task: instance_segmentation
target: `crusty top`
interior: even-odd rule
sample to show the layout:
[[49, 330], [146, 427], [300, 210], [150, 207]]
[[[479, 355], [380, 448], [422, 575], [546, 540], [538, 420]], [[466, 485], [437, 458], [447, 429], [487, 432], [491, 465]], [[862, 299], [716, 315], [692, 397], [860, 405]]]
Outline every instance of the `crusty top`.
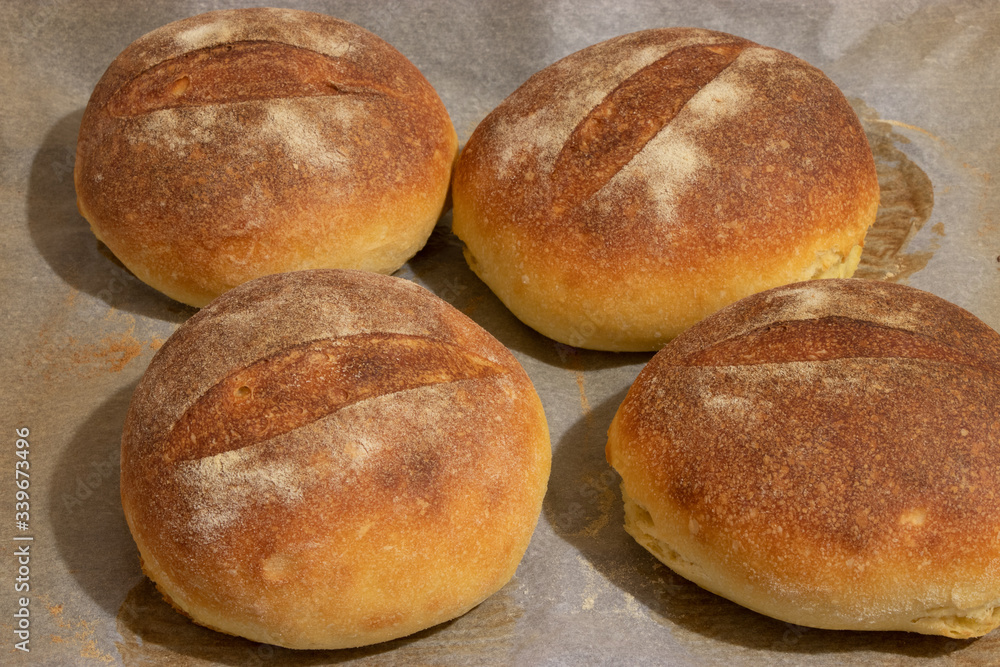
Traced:
[[[425, 289], [410, 281], [385, 278], [363, 272], [318, 270], [271, 276], [254, 284], [254, 289], [228, 293], [191, 317], [158, 351], [147, 374], [158, 378], [136, 396], [147, 396], [150, 404], [142, 409], [146, 431], [142, 441], [156, 443], [161, 432], [171, 428], [200, 399], [226, 377], [231, 384], [243, 373], [273, 377], [283, 360], [293, 358], [297, 350], [319, 352], [330, 360], [315, 359], [317, 371], [324, 372], [328, 363], [332, 370], [335, 351], [345, 347], [345, 354], [354, 358], [363, 349], [374, 360], [376, 355], [390, 359], [398, 346], [418, 347], [434, 359], [421, 362], [446, 368], [455, 362], [447, 356], [454, 350], [474, 351], [474, 357], [459, 356], [473, 368], [483, 365], [498, 367], [511, 363], [508, 351], [440, 299], [432, 299]], [[378, 298], [358, 298], [375, 290]], [[355, 391], [344, 377], [345, 390]]]
[[734, 304], [685, 332], [658, 354], [640, 374], [617, 414], [615, 443], [608, 443], [608, 460], [620, 471], [631, 494], [660, 520], [710, 554], [715, 566], [777, 601], [770, 609], [798, 604], [805, 615], [820, 598], [858, 621], [934, 601], [943, 608], [971, 609], [1000, 600], [1000, 522], [996, 510], [1000, 497], [1000, 336], [968, 312], [930, 294], [899, 285], [856, 280], [822, 280], [770, 290]]
[[[579, 51], [536, 73], [482, 121], [462, 152], [454, 180], [457, 213], [461, 196], [470, 213], [456, 222], [456, 232], [481, 259], [490, 243], [509, 249], [502, 260], [523, 268], [526, 282], [536, 284], [553, 275], [569, 289], [593, 287], [595, 275], [614, 280], [619, 291], [644, 290], [651, 277], [685, 287], [723, 271], [770, 272], [819, 238], [840, 242], [861, 237], [873, 219], [879, 194], [873, 159], [860, 123], [838, 88], [822, 72], [790, 54], [730, 35], [704, 29], [652, 29], [622, 36]], [[805, 267], [816, 257], [799, 258]]]
[[318, 270], [268, 276], [233, 289], [193, 316], [159, 349], [133, 396], [122, 441], [122, 494], [126, 515], [150, 575], [174, 602], [201, 623], [263, 641], [308, 648], [359, 645], [406, 634], [462, 613], [505, 583], [522, 555], [537, 520], [548, 475], [550, 455], [544, 413], [528, 377], [509, 351], [474, 322], [412, 282], [367, 272]]
[[[168, 24], [134, 41], [113, 61], [93, 92], [81, 123], [76, 178], [79, 207], [100, 238], [139, 276], [174, 297], [199, 306], [235, 284], [264, 273], [321, 266], [330, 249], [366, 235], [371, 224], [387, 224], [394, 232], [368, 243], [373, 246], [414, 243], [405, 225], [414, 208], [433, 222], [439, 214], [456, 148], [455, 134], [440, 98], [415, 66], [389, 44], [359, 26], [327, 16], [302, 11], [261, 8], [211, 12]], [[357, 259], [346, 268], [363, 267]]]
[[824, 280], [779, 287], [733, 304], [715, 314], [710, 322], [690, 335], [675, 339], [662, 363], [674, 365], [708, 366], [831, 360], [843, 358], [936, 358], [974, 365], [987, 364], [1000, 368], [1000, 337], [972, 314], [929, 293], [886, 282], [859, 280]]

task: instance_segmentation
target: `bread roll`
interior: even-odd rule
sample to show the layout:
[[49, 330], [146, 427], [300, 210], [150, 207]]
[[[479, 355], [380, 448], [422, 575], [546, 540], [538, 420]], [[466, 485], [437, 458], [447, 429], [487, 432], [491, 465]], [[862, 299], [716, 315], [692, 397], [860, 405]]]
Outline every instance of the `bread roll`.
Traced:
[[730, 35], [699, 29], [654, 29], [626, 35], [580, 50], [534, 75], [482, 121], [461, 153], [453, 182], [454, 232], [465, 244], [467, 262], [519, 319], [545, 335], [569, 345], [606, 350], [653, 350], [710, 313], [742, 297], [778, 285], [813, 278], [851, 276], [858, 262], [865, 233], [875, 218], [879, 191], [872, 154], [858, 119], [836, 85], [815, 68], [789, 54]]
[[472, 321], [413, 282], [366, 272], [315, 270], [263, 277], [229, 291], [182, 325], [158, 351], [134, 393], [123, 430], [121, 479], [122, 503], [146, 573], [175, 607], [203, 626], [257, 641], [295, 648], [335, 648], [365, 645], [410, 634], [463, 614], [503, 586], [513, 575], [537, 523], [551, 460], [545, 416], [531, 382], [509, 351]]
[[97, 237], [140, 279], [176, 300], [199, 307], [233, 286], [262, 275], [307, 268], [349, 268], [391, 273], [422, 247], [442, 212], [458, 142], [442, 100], [415, 66], [386, 42], [356, 25], [319, 14], [279, 9], [239, 9], [211, 12], [165, 25], [133, 42], [112, 63], [94, 90], [82, 119], [75, 168], [78, 207]]
[[772, 289], [731, 305], [687, 331], [657, 354], [638, 376], [610, 426], [606, 458], [621, 475], [627, 531], [665, 565], [708, 590], [782, 621], [819, 628], [865, 630], [899, 630], [961, 638], [983, 635], [1000, 624], [1000, 336], [969, 313], [933, 295], [900, 285], [856, 280], [821, 280]]

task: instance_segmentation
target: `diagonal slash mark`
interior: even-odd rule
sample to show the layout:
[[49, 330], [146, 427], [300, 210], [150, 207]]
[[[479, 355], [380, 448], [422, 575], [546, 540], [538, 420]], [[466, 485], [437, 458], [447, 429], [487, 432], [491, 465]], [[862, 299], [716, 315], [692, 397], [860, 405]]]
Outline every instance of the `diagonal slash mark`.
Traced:
[[551, 211], [555, 215], [559, 215], [586, 201], [598, 191], [636, 155], [663, 128], [671, 122], [694, 95], [730, 65], [751, 42], [741, 40], [728, 43], [680, 47], [636, 72], [617, 86], [578, 124], [556, 158], [551, 175], [555, 194]]
[[507, 374], [503, 367], [483, 357], [470, 353], [451, 343], [426, 337], [395, 334], [359, 334], [335, 339], [319, 339], [289, 347], [229, 374], [209, 389], [184, 412], [164, 438], [161, 448], [164, 463], [193, 460], [251, 446], [307, 425], [351, 404], [367, 399], [429, 385]]
[[[920, 359], [987, 369], [1000, 375], [1000, 368], [982, 359], [976, 358], [952, 346], [919, 333], [841, 316], [828, 316], [809, 320], [796, 320], [765, 326], [733, 338], [726, 339], [677, 360], [669, 365], [694, 367], [703, 366], [739, 366], [810, 361], [831, 361], [843, 359]], [[848, 330], [848, 323], [864, 331]]]
[[399, 98], [395, 92], [377, 85], [366, 75], [348, 62], [305, 48], [278, 42], [258, 40], [248, 40], [202, 48], [163, 61], [147, 69], [117, 90], [108, 100], [107, 111], [113, 117], [131, 117], [173, 108], [213, 106], [268, 99], [283, 99], [301, 97], [325, 97], [349, 94], [378, 94]]

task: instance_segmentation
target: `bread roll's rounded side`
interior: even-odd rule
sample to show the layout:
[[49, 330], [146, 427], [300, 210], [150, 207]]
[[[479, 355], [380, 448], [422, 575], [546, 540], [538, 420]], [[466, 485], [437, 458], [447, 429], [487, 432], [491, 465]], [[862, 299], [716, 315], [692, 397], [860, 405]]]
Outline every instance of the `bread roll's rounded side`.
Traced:
[[140, 279], [177, 300], [200, 307], [231, 287], [261, 275], [307, 268], [346, 268], [391, 273], [422, 247], [443, 211], [458, 141], [446, 109], [430, 83], [401, 53], [373, 34], [348, 22], [310, 12], [259, 8], [210, 12], [162, 26], [133, 42], [112, 63], [95, 88], [81, 121], [75, 170], [78, 207], [96, 235]]
[[662, 562], [698, 585], [747, 607], [786, 622], [828, 629], [899, 630], [961, 638], [983, 635], [1000, 625], [1000, 525], [995, 502], [1000, 490], [1000, 336], [969, 313], [930, 294], [898, 285], [855, 280], [822, 280], [773, 289], [737, 302], [693, 327], [657, 354], [640, 374], [616, 414], [608, 434], [607, 460], [621, 474], [627, 531]]
[[813, 278], [850, 276], [856, 268], [867, 229], [874, 222], [879, 193], [873, 158], [861, 125], [841, 91], [822, 72], [790, 54], [723, 33], [694, 29], [655, 29], [629, 34], [583, 49], [536, 73], [479, 124], [461, 153], [453, 180], [454, 232], [465, 244], [468, 264], [521, 320], [547, 336], [571, 345], [607, 350], [653, 350], [713, 311], [744, 296], [778, 285]]
[[122, 439], [122, 503], [146, 572], [174, 605], [201, 625], [254, 640], [294, 648], [338, 648], [364, 645], [404, 636], [463, 614], [504, 585], [514, 573], [535, 528], [548, 478], [551, 455], [544, 411], [529, 379], [508, 350], [468, 318], [412, 282], [366, 272], [318, 270], [268, 276], [235, 288], [192, 317], [160, 348], [132, 397]]

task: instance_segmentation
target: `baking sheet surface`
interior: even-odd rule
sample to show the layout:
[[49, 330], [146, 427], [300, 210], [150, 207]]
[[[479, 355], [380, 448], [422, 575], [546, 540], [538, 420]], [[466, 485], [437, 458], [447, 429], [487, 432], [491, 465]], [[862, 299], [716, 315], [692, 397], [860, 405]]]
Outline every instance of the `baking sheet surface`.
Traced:
[[[119, 505], [119, 435], [132, 390], [158, 347], [194, 310], [165, 298], [132, 277], [97, 242], [76, 210], [72, 178], [76, 133], [91, 90], [112, 59], [136, 37], [173, 20], [238, 2], [0, 2], [0, 223], [3, 365], [0, 468], [0, 593], [0, 662], [7, 664], [357, 664], [984, 665], [1000, 664], [1000, 631], [973, 642], [898, 633], [831, 632], [799, 627], [762, 617], [703, 591], [665, 569], [625, 534], [617, 476], [604, 462], [605, 431], [621, 399], [650, 355], [589, 352], [554, 343], [520, 324], [466, 267], [446, 215], [425, 248], [397, 274], [422, 284], [469, 315], [512, 349], [535, 383], [550, 419], [554, 470], [536, 534], [515, 578], [496, 595], [455, 621], [388, 644], [350, 651], [296, 652], [229, 637], [192, 625], [166, 605], [143, 575]], [[824, 70], [840, 86], [863, 121], [877, 160], [883, 202], [857, 275], [909, 284], [948, 298], [1000, 330], [1000, 196], [994, 178], [1000, 158], [997, 103], [1000, 99], [1000, 5], [992, 2], [780, 2], [698, 1], [450, 2], [318, 2], [280, 3], [352, 20], [390, 42], [416, 64], [438, 90], [464, 143], [482, 117], [529, 76], [564, 55], [607, 38], [647, 27], [696, 26], [726, 31], [793, 53]], [[15, 520], [17, 429], [29, 430], [30, 517], [23, 528]], [[21, 597], [29, 598], [30, 653], [16, 649]], [[28, 574], [19, 571], [18, 550], [30, 544]]]

